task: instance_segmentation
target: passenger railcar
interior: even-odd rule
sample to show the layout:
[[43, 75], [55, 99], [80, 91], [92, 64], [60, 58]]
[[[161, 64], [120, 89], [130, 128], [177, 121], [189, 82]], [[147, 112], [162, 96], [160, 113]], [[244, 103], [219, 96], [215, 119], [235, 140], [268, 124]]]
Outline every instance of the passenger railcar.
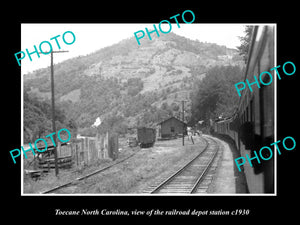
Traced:
[[[256, 156], [252, 152], [259, 149], [264, 146], [274, 142], [274, 98], [275, 94], [274, 89], [274, 82], [268, 86], [260, 85], [259, 89], [256, 85], [252, 85], [252, 92], [247, 88], [244, 89], [240, 98], [237, 110], [232, 117], [222, 120], [214, 122], [214, 128], [216, 132], [226, 134], [233, 138], [242, 156], [246, 158], [245, 153], [252, 157]], [[276, 75], [274, 71], [269, 70], [275, 66], [274, 61], [274, 42], [275, 26], [255, 26], [252, 35], [249, 51], [249, 57], [246, 68], [244, 82], [247, 78], [250, 83], [254, 82], [254, 76], [258, 77], [262, 72], [267, 71], [271, 72], [274, 79]], [[268, 161], [264, 161], [259, 164], [256, 160], [252, 160], [253, 168], [247, 162], [243, 165], [248, 187], [250, 193], [274, 193], [274, 157]], [[264, 75], [262, 78], [263, 82], [267, 83], [271, 77]]]

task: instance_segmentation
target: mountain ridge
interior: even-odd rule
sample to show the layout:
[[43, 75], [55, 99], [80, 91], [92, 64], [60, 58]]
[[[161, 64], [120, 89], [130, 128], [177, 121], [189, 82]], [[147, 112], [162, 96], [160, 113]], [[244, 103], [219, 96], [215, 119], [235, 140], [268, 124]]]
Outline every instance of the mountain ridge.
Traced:
[[[96, 51], [88, 55], [76, 57], [54, 65], [55, 75], [55, 97], [66, 113], [67, 117], [74, 119], [81, 128], [90, 127], [98, 116], [106, 117], [108, 121], [115, 116], [124, 128], [142, 125], [153, 125], [167, 116], [180, 114], [177, 101], [185, 92], [185, 98], [189, 98], [189, 94], [195, 81], [203, 79], [208, 69], [215, 66], [224, 65], [236, 65], [242, 67], [243, 61], [236, 50], [210, 43], [203, 43], [182, 37], [171, 32], [167, 35], [156, 37], [141, 45], [137, 45], [134, 37], [123, 40], [115, 44]], [[24, 77], [25, 91], [44, 100], [50, 97], [50, 84], [49, 77], [50, 67], [38, 70]]]

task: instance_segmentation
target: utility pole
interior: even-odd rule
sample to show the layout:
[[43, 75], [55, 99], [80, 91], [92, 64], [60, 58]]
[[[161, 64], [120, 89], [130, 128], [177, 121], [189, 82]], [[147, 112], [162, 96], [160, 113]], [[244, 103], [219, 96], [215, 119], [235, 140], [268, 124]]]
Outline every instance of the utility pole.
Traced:
[[[53, 53], [60, 53], [69, 52], [67, 51], [52, 51], [51, 54], [51, 84], [52, 102], [52, 128], [54, 133], [56, 134], [55, 116], [55, 104], [54, 87], [54, 76], [53, 59]], [[58, 163], [57, 148], [58, 147], [54, 146], [54, 150], [55, 166], [55, 174], [57, 177], [59, 172], [58, 169]], [[54, 137], [54, 143], [57, 143], [57, 139], [55, 134]]]
[[[184, 102], [187, 102], [189, 100], [181, 100], [182, 104], [182, 122], [184, 123], [185, 118], [184, 115]], [[186, 128], [185, 130], [185, 126], [183, 123], [182, 137], [182, 144], [184, 147], [184, 135]], [[180, 102], [179, 99], [178, 102]]]
[[[51, 51], [51, 93], [52, 111], [52, 131], [56, 134], [55, 116], [55, 105], [54, 88], [54, 76], [53, 59], [53, 53], [59, 53], [70, 52], [68, 51]], [[55, 174], [57, 177], [59, 172], [58, 169], [58, 163], [57, 148], [58, 147], [54, 146], [54, 150], [55, 168]], [[54, 143], [57, 143], [57, 139], [55, 134], [54, 137]]]
[[[184, 123], [185, 120], [184, 117], [185, 119], [184, 114], [184, 102], [188, 100], [182, 100], [182, 120], [183, 122]], [[186, 130], [185, 127], [185, 125], [183, 124], [183, 128], [182, 139], [182, 144], [184, 147], [184, 134]]]

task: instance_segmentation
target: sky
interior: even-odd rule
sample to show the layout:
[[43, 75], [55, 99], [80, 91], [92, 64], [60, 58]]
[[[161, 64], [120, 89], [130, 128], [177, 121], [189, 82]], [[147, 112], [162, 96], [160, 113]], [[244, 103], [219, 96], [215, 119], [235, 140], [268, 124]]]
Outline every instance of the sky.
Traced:
[[[26, 52], [26, 48], [30, 52], [34, 52], [34, 44], [38, 49], [41, 42], [46, 41], [50, 42], [54, 50], [59, 50], [55, 41], [49, 39], [59, 35], [61, 36], [57, 38], [62, 50], [70, 51], [65, 53], [54, 54], [54, 63], [56, 63], [82, 55], [86, 55], [96, 51], [104, 47], [112, 45], [126, 38], [134, 37], [134, 33], [140, 30], [145, 30], [146, 26], [149, 30], [153, 30], [153, 24], [95, 24], [43, 24], [21, 24], [21, 47], [20, 51]], [[245, 24], [198, 24], [194, 23], [190, 24], [181, 24], [179, 29], [176, 23], [172, 23], [172, 31], [178, 35], [186, 37], [193, 40], [198, 40], [201, 42], [215, 43], [219, 45], [224, 45], [229, 48], [235, 48], [241, 44], [238, 36], [244, 36]], [[21, 62], [21, 72], [24, 74], [31, 72], [37, 69], [48, 67], [50, 64], [50, 54], [46, 55], [40, 54], [40, 59], [35, 53], [31, 55], [32, 59], [31, 62], [27, 54]], [[61, 38], [66, 31], [72, 31], [76, 38], [75, 42], [70, 45], [66, 45]], [[65, 35], [66, 41], [72, 41], [72, 37], [70, 33]], [[165, 26], [170, 26], [164, 23], [161, 29], [166, 31], [170, 28]], [[46, 44], [42, 44], [43, 51], [47, 51], [49, 48]], [[149, 40], [146, 34], [144, 38]], [[160, 33], [160, 35], [167, 35], [169, 34], [164, 34]], [[159, 27], [157, 23], [155, 27]], [[152, 35], [156, 35], [154, 32]]]

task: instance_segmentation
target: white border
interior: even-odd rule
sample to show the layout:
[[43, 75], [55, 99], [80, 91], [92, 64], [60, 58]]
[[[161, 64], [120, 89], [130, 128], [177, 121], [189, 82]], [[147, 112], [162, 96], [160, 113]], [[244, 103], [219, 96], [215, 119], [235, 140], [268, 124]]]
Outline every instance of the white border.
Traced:
[[[274, 114], [274, 135], [275, 143], [277, 140], [277, 75], [274, 84], [274, 105], [275, 109]], [[274, 195], [277, 196], [277, 152], [274, 144], [274, 154], [275, 152], [274, 161], [274, 186], [275, 184], [274, 191]], [[274, 64], [275, 66], [279, 65], [277, 63], [277, 24], [275, 24], [274, 29]], [[274, 77], [275, 75], [275, 70], [274, 72]]]
[[[274, 152], [276, 152], [274, 159], [275, 163], [274, 164], [274, 186], [275, 184], [274, 193], [269, 194], [265, 193], [245, 193], [241, 194], [237, 193], [231, 194], [233, 193], [211, 194], [170, 194], [166, 195], [154, 194], [107, 194], [88, 194], [90, 193], [84, 194], [50, 194], [28, 193], [24, 193], [24, 186], [23, 179], [24, 181], [23, 170], [23, 165], [24, 167], [23, 158], [25, 157], [21, 157], [21, 196], [100, 196], [98, 197], [105, 196], [149, 196], [153, 197], [172, 196], [177, 196], [181, 197], [182, 196], [194, 197], [219, 196], [250, 196], [248, 197], [257, 196], [277, 196], [277, 153], [274, 145]], [[223, 25], [233, 24], [246, 25], [254, 25], [252, 26], [258, 25], [262, 26], [265, 25], [269, 25], [274, 26], [274, 65], [277, 65], [277, 23], [220, 23], [222, 24], [216, 23], [196, 23], [194, 24]], [[275, 112], [274, 113], [274, 133], [275, 143], [277, 140], [277, 76], [274, 85], [275, 85], [274, 92], [274, 99], [275, 103], [274, 108]], [[23, 94], [24, 89], [23, 80], [23, 75], [21, 75], [21, 143], [24, 147], [23, 130], [23, 119], [24, 115]], [[21, 28], [22, 30], [22, 25]]]

